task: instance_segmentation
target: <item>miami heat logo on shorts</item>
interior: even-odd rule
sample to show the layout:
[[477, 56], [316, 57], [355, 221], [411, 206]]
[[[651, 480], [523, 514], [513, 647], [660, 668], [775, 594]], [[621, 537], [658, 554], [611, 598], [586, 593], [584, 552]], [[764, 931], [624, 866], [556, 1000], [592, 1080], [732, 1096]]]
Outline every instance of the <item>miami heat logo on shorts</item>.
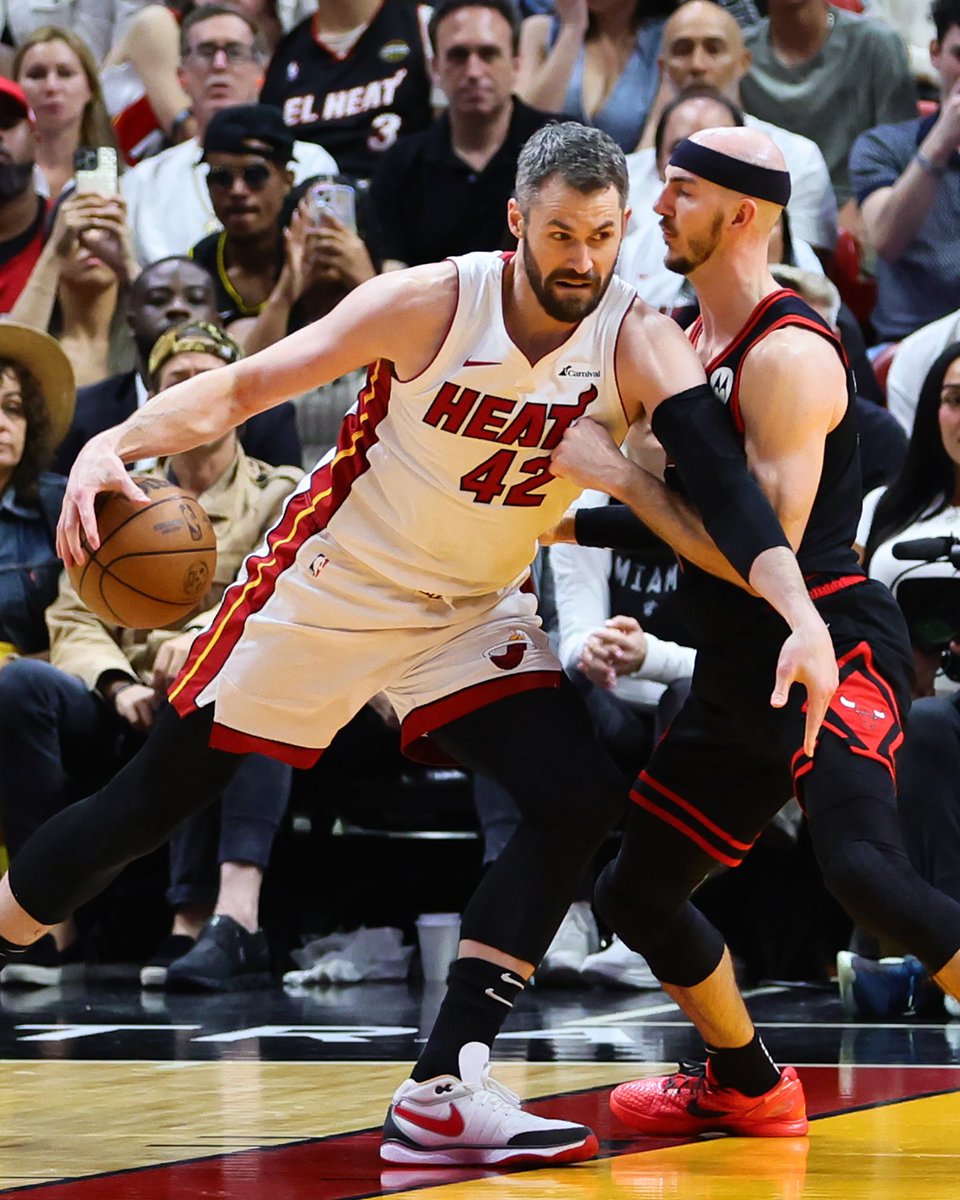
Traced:
[[484, 651], [484, 656], [498, 668], [505, 671], [513, 670], [520, 665], [528, 649], [533, 649], [533, 643], [527, 634], [521, 631], [514, 631], [507, 639]]

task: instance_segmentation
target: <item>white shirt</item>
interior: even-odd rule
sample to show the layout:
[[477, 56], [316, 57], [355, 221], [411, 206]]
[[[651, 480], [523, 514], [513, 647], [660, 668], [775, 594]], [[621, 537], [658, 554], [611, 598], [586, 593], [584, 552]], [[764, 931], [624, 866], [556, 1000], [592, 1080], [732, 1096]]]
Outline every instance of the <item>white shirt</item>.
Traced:
[[917, 330], [902, 341], [896, 351], [888, 372], [886, 387], [887, 407], [909, 435], [912, 431], [915, 411], [921, 387], [930, 368], [938, 356], [951, 342], [960, 340], [960, 309]]
[[19, 45], [27, 36], [40, 27], [50, 25], [69, 28], [89, 45], [98, 63], [102, 61], [131, 18], [151, 0], [0, 0], [0, 30], [8, 24], [14, 45]]
[[[548, 549], [553, 576], [559, 631], [558, 655], [567, 672], [576, 668], [587, 638], [612, 615], [609, 583], [613, 554], [610, 549], [557, 543]], [[618, 676], [612, 692], [622, 700], [646, 708], [654, 708], [670, 682], [692, 675], [695, 657], [694, 649], [647, 634], [647, 654], [639, 670], [631, 674]], [[585, 490], [575, 507], [598, 507], [609, 503], [606, 494]]]
[[[125, 173], [120, 179], [120, 189], [128, 207], [127, 218], [132, 234], [135, 255], [141, 266], [171, 255], [185, 254], [206, 235], [221, 228], [213, 212], [205, 181], [207, 164], [200, 161], [202, 149], [197, 139], [189, 139], [145, 160]], [[315, 175], [336, 174], [338, 167], [332, 156], [318, 144], [297, 141], [294, 146], [295, 161], [291, 163], [296, 183]]]
[[401, 587], [449, 598], [492, 595], [511, 590], [527, 577], [541, 533], [556, 524], [581, 490], [573, 482], [550, 475], [550, 453], [572, 420], [585, 414], [604, 426], [619, 443], [628, 428], [614, 366], [615, 347], [625, 317], [635, 299], [634, 291], [614, 277], [596, 309], [581, 321], [562, 344], [532, 365], [507, 333], [503, 311], [503, 255], [497, 252], [477, 252], [454, 258], [460, 281], [453, 322], [434, 360], [411, 381], [398, 381], [383, 360], [373, 365], [360, 402], [353, 483], [325, 525], [329, 536], [365, 565]]

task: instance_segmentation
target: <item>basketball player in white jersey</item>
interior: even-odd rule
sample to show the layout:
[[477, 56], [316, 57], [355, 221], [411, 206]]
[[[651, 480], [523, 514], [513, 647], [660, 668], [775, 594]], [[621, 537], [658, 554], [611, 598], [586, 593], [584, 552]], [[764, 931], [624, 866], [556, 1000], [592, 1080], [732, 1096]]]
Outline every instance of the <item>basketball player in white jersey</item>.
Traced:
[[837, 680], [829, 638], [809, 599], [788, 544], [727, 430], [695, 354], [675, 324], [644, 306], [613, 272], [626, 218], [627, 177], [623, 155], [607, 135], [573, 123], [541, 129], [522, 151], [507, 219], [520, 244], [515, 257], [482, 253], [379, 277], [358, 288], [326, 318], [235, 366], [180, 384], [83, 449], [70, 477], [58, 541], [65, 561], [83, 561], [81, 534], [96, 548], [94, 499], [107, 488], [138, 498], [123, 463], [212, 441], [252, 414], [369, 363], [368, 383], [344, 423], [338, 446], [294, 494], [265, 545], [251, 557], [170, 693], [171, 705], [142, 753], [104, 789], [61, 814], [30, 839], [0, 886], [0, 959], [12, 956], [107, 883], [125, 862], [162, 842], [176, 824], [221, 790], [243, 752], [257, 750], [308, 766], [355, 711], [379, 690], [391, 697], [411, 750], [426, 742], [503, 785], [517, 800], [523, 820], [464, 912], [460, 957], [451, 969], [446, 997], [420, 1062], [393, 1096], [380, 1155], [389, 1162], [514, 1164], [575, 1161], [596, 1153], [597, 1139], [585, 1126], [531, 1116], [489, 1076], [489, 1047], [557, 927], [599, 844], [623, 809], [624, 782], [596, 743], [586, 713], [547, 646], [526, 581], [539, 533], [555, 523], [579, 490], [550, 473], [550, 454], [574, 419], [587, 414], [621, 440], [630, 422], [656, 408], [691, 416], [689, 433], [669, 448], [717, 541], [742, 576], [780, 612], [792, 630], [781, 655], [771, 703], [782, 705], [794, 680], [808, 688], [810, 749]]

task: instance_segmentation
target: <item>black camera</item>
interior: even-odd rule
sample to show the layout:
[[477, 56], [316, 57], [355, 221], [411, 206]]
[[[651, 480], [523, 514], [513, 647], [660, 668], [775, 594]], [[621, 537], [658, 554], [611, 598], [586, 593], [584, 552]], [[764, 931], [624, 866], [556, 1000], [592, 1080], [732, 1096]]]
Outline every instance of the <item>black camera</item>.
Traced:
[[[902, 578], [896, 585], [896, 597], [906, 620], [912, 644], [922, 651], [941, 654], [941, 670], [951, 681], [960, 682], [960, 656], [950, 648], [953, 643], [960, 641], [960, 577], [927, 578]], [[952, 536], [914, 539], [896, 543], [890, 549], [895, 559], [930, 563], [946, 562], [960, 572], [960, 539]]]

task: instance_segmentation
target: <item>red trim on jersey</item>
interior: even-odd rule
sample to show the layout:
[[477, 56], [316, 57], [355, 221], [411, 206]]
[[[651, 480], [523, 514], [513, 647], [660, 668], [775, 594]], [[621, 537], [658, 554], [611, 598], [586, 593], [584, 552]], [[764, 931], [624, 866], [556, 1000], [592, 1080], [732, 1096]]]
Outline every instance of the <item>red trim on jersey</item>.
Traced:
[[414, 709], [404, 719], [401, 729], [401, 749], [410, 757], [421, 761], [449, 763], [450, 759], [436, 748], [416, 746], [418, 739], [427, 738], [432, 732], [453, 721], [507, 696], [542, 688], [555, 688], [561, 686], [562, 670], [537, 670], [520, 673], [475, 684]]
[[714, 846], [678, 817], [660, 807], [643, 794], [636, 791], [631, 791], [630, 798], [636, 804], [673, 827], [696, 844], [710, 856], [725, 865], [732, 868], [738, 867], [742, 863], [743, 856], [734, 857], [725, 854]]
[[170, 701], [182, 716], [196, 708], [198, 697], [223, 666], [241, 636], [248, 616], [261, 610], [273, 594], [281, 574], [291, 566], [304, 539], [323, 528], [345, 500], [355, 480], [367, 470], [369, 449], [377, 443], [377, 426], [387, 412], [391, 388], [390, 364], [380, 359], [369, 369], [367, 383], [360, 394], [356, 410], [346, 415], [341, 425], [336, 455], [313, 471], [308, 489], [292, 494], [274, 528], [268, 533], [265, 551], [247, 558], [243, 578], [227, 588], [211, 627], [195, 639], [188, 659], [169, 694]]
[[847, 576], [839, 577], [827, 583], [808, 589], [809, 596], [813, 601], [866, 582], [868, 577], [864, 575], [849, 575]]
[[237, 754], [259, 753], [288, 764], [296, 769], [308, 769], [316, 764], [323, 752], [322, 749], [301, 747], [241, 732], [214, 721], [209, 743], [211, 748]]
[[687, 331], [687, 336], [693, 346], [696, 347], [703, 329], [703, 323], [702, 318], [699, 314], [689, 327]]
[[712, 358], [705, 368], [708, 379], [712, 369], [716, 366], [745, 340], [753, 330], [759, 320], [771, 305], [786, 295], [793, 294], [790, 289], [782, 288], [761, 299], [749, 316], [740, 330], [726, 347]]
[[676, 804], [687, 812], [707, 829], [735, 849], [747, 853], [754, 842], [745, 843], [738, 840], [711, 820], [691, 803], [661, 783], [644, 770], [639, 774], [639, 780]]

